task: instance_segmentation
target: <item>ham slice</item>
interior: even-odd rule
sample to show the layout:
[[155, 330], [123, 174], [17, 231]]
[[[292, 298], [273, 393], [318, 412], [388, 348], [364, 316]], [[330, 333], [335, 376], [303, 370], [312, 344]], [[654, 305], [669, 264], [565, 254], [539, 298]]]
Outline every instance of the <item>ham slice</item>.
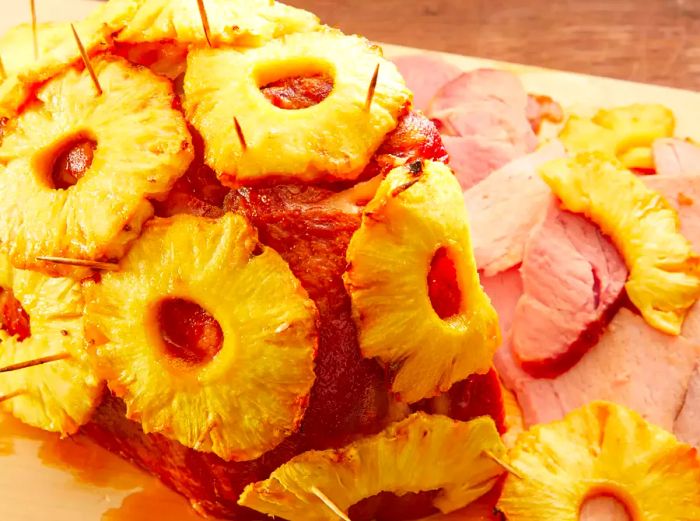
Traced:
[[465, 192], [464, 196], [470, 219], [475, 256], [478, 267], [487, 277], [521, 264], [525, 244], [532, 229], [543, 217], [552, 198], [550, 189], [539, 176], [538, 169], [541, 165], [553, 159], [565, 157], [565, 149], [559, 141], [553, 141], [544, 145], [539, 149], [504, 166]]
[[577, 521], [632, 521], [624, 505], [613, 497], [599, 496], [588, 499], [582, 504], [579, 516]]
[[661, 176], [674, 175], [700, 174], [700, 147], [697, 146], [687, 141], [673, 138], [663, 138], [655, 141], [652, 148], [653, 156], [657, 174]]
[[512, 268], [508, 270], [492, 276], [481, 276], [481, 284], [489, 297], [498, 315], [502, 338], [507, 337], [510, 333], [511, 326], [516, 305], [518, 301], [523, 293], [523, 286], [519, 268]]
[[688, 386], [683, 406], [675, 422], [674, 428], [674, 432], [678, 439], [695, 447], [700, 449], [700, 359]]
[[431, 101], [440, 88], [461, 74], [461, 69], [439, 57], [428, 54], [421, 54], [417, 55], [406, 55], [394, 57], [392, 60], [403, 76], [407, 85], [412, 91], [414, 95], [413, 102], [415, 108], [423, 111], [427, 110]]
[[496, 169], [516, 158], [535, 150], [538, 141], [527, 117], [528, 96], [518, 78], [509, 72], [486, 69], [480, 69], [462, 74], [444, 85], [435, 95], [427, 113], [437, 123], [443, 134], [454, 137], [446, 146], [454, 159], [451, 164], [462, 184], [463, 189], [468, 189]]
[[568, 412], [595, 400], [609, 400], [626, 406], [638, 412], [649, 421], [671, 431], [684, 403], [686, 392], [700, 352], [700, 345], [683, 338], [666, 335], [646, 325], [643, 319], [627, 309], [622, 309], [613, 320], [597, 345], [590, 349], [571, 370], [553, 379], [540, 379], [532, 377], [518, 366], [508, 341], [497, 352], [494, 362], [505, 385], [516, 394], [527, 426], [561, 419]]
[[523, 369], [536, 377], [554, 377], [571, 368], [597, 341], [603, 329], [618, 309], [627, 276], [627, 270], [622, 258], [608, 238], [604, 236], [596, 226], [582, 216], [560, 210], [556, 204], [552, 203], [545, 219], [534, 230], [526, 246], [521, 271], [524, 293], [516, 305], [513, 321], [512, 338], [513, 352]]

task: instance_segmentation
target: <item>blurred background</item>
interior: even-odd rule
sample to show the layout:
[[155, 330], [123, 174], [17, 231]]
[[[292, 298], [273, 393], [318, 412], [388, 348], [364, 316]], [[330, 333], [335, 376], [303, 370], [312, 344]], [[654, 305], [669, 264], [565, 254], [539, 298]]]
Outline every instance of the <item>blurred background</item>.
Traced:
[[[700, 90], [700, 0], [349, 0], [285, 0], [290, 4], [314, 11], [328, 24], [337, 26], [348, 32], [359, 33], [377, 41], [490, 58], [637, 81], [678, 87], [696, 91]], [[71, 18], [85, 13], [98, 0], [36, 0], [40, 20]], [[29, 0], [0, 0], [0, 33], [11, 25], [29, 19]]]
[[347, 32], [358, 32], [374, 40], [599, 75], [679, 87], [700, 91], [700, 0], [359, 0], [345, 1], [323, 0], [288, 0], [287, 3], [314, 11], [328, 24], [338, 26]]

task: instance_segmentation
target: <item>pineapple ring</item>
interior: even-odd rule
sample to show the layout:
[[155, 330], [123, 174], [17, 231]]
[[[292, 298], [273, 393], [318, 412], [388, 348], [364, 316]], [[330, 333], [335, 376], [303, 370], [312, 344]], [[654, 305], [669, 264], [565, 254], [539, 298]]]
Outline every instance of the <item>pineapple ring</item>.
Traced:
[[[39, 41], [40, 51], [38, 59], [34, 60], [31, 36], [28, 42], [30, 61], [19, 64], [20, 68], [14, 75], [11, 68], [6, 82], [0, 82], [0, 116], [9, 117], [15, 116], [30, 98], [36, 85], [44, 82], [64, 71], [66, 67], [81, 61], [81, 56], [68, 25], [62, 30], [59, 23], [48, 34], [40, 29], [49, 25], [40, 24]], [[88, 54], [93, 55], [109, 48], [112, 34], [123, 29], [143, 0], [111, 0], [99, 6], [83, 20], [76, 22], [76, 29]], [[17, 52], [13, 43], [11, 54]], [[14, 57], [9, 64], [15, 62]], [[21, 56], [27, 55], [22, 51]]]
[[[327, 177], [353, 179], [363, 170], [387, 133], [395, 128], [400, 114], [410, 99], [410, 94], [395, 66], [381, 57], [378, 50], [360, 37], [343, 35], [333, 29], [318, 32], [293, 34], [271, 42], [262, 47], [241, 52], [233, 49], [218, 50], [204, 49], [190, 53], [184, 85], [185, 95], [184, 105], [188, 118], [203, 136], [206, 145], [205, 160], [219, 175], [241, 181], [263, 178], [268, 176], [289, 177], [312, 181]], [[313, 74], [326, 71], [334, 80], [333, 91], [317, 105], [298, 110], [286, 110], [270, 104], [259, 88], [278, 79], [299, 74]], [[378, 62], [381, 66], [370, 110], [365, 109], [369, 85]], [[236, 122], [240, 125], [245, 142], [237, 138]]]
[[[503, 471], [486, 453], [502, 457], [506, 451], [491, 417], [482, 417], [466, 422], [455, 421], [445, 416], [415, 413], [400, 422], [392, 424], [379, 434], [357, 440], [343, 448], [320, 451], [309, 451], [296, 456], [273, 472], [267, 480], [248, 485], [238, 500], [239, 504], [271, 516], [296, 521], [334, 521], [339, 518], [311, 491], [314, 486], [344, 512], [357, 502], [385, 491], [400, 494], [441, 489], [433, 503], [443, 513], [452, 512], [470, 503], [489, 491]], [[416, 473], [416, 465], [426, 464]]]
[[[31, 67], [34, 62], [33, 33], [31, 24], [26, 23], [13, 27], [0, 37], [0, 57], [7, 76], [14, 76], [27, 68]], [[69, 23], [38, 23], [37, 28], [39, 51], [39, 56], [44, 56], [62, 42], [72, 37]], [[0, 74], [0, 85], [4, 79]]]
[[[0, 227], [0, 247], [9, 252], [14, 265], [21, 268], [37, 268], [55, 274], [83, 275], [85, 270], [76, 270], [36, 261], [37, 256], [56, 256], [91, 260], [121, 258], [129, 243], [138, 236], [142, 223], [152, 215], [153, 209], [147, 198], [166, 193], [191, 162], [193, 155], [189, 134], [183, 116], [172, 108], [174, 96], [168, 82], [141, 68], [137, 68], [118, 58], [102, 58], [94, 61], [94, 68], [104, 92], [102, 96], [95, 96], [89, 74], [71, 69], [42, 87], [37, 94], [38, 102], [30, 105], [17, 119], [10, 121], [0, 148], [0, 210], [5, 220]], [[52, 188], [49, 178], [56, 152], [78, 136], [86, 137], [98, 143], [92, 163], [78, 183], [65, 190]]]
[[[392, 369], [399, 365], [391, 389], [404, 401], [411, 403], [446, 391], [455, 383], [474, 373], [484, 373], [490, 370], [493, 354], [500, 342], [497, 316], [480, 284], [471, 248], [467, 216], [459, 183], [447, 166], [438, 162], [427, 162], [420, 167], [418, 163], [394, 169], [380, 185], [375, 196], [366, 207], [360, 228], [353, 236], [347, 251], [348, 269], [343, 278], [352, 300], [353, 314], [358, 327], [360, 347], [365, 357], [377, 357]], [[442, 320], [433, 308], [428, 290], [427, 280], [433, 255], [445, 247], [455, 266], [461, 297], [458, 314]]]
[[622, 254], [630, 272], [626, 287], [627, 294], [650, 326], [669, 334], [678, 335], [688, 310], [700, 296], [700, 257], [693, 252], [691, 243], [680, 233], [680, 224], [677, 212], [660, 194], [650, 189], [636, 176], [602, 153], [581, 153], [574, 158], [552, 161], [541, 168], [541, 176], [563, 203], [565, 209], [583, 214], [599, 225], [603, 232], [610, 236]]
[[673, 435], [654, 425], [647, 423], [640, 415], [619, 405], [603, 402], [594, 402], [568, 414], [563, 420], [534, 427], [520, 435], [511, 453], [510, 464], [523, 476], [508, 475], [498, 506], [510, 521], [538, 521], [549, 519], [560, 521], [578, 521], [581, 507], [586, 500], [601, 494], [611, 494], [623, 502], [634, 520], [659, 520], [692, 521], [700, 519], [700, 462], [694, 449], [678, 441]]
[[[277, 445], [297, 429], [306, 407], [307, 398], [315, 378], [314, 363], [316, 344], [316, 309], [287, 265], [275, 251], [258, 245], [256, 233], [240, 215], [227, 214], [217, 221], [186, 215], [149, 221], [141, 237], [122, 261], [120, 272], [104, 273], [100, 284], [86, 283], [89, 337], [97, 344], [95, 352], [111, 390], [126, 401], [128, 418], [140, 420], [145, 433], [159, 432], [191, 448], [214, 453], [226, 460], [240, 461], [254, 459]], [[223, 332], [223, 345], [211, 361], [200, 364], [186, 364], [169, 357], [158, 327], [157, 308], [168, 298], [181, 298], [197, 303], [217, 320]]]
[[83, 298], [80, 284], [70, 279], [62, 278], [51, 278], [37, 272], [14, 269], [6, 256], [0, 254], [0, 287], [11, 289], [30, 317], [31, 335], [22, 341], [0, 329], [0, 367], [58, 354], [69, 353], [71, 358], [42, 365], [0, 374], [0, 395], [8, 395], [18, 391], [22, 394], [1, 403], [0, 408], [7, 411], [25, 423], [38, 428], [67, 435], [74, 434], [80, 426], [86, 424], [102, 398], [103, 384], [93, 371], [84, 347]]
[[[242, 46], [259, 45], [268, 40], [279, 37], [285, 34], [312, 30], [319, 26], [319, 19], [314, 15], [306, 11], [268, 0], [206, 0], [205, 7], [210, 25], [209, 37], [212, 45], [231, 45]], [[154, 43], [168, 41], [173, 41], [183, 45], [192, 44], [207, 44], [200, 14], [195, 0], [151, 0], [142, 4], [124, 30], [117, 35], [117, 41], [127, 43]]]

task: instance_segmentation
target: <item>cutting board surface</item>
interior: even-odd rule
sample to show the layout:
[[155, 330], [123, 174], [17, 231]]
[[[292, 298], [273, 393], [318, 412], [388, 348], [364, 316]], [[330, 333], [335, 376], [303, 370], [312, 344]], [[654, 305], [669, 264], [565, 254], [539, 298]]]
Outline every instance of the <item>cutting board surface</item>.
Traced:
[[[11, 418], [0, 415], [0, 521], [152, 521], [156, 520], [193, 521], [199, 519], [189, 508], [186, 501], [134, 467], [82, 438], [60, 440], [56, 436], [24, 426]], [[510, 70], [518, 74], [529, 92], [549, 95], [561, 103], [567, 111], [587, 114], [600, 107], [642, 102], [663, 103], [674, 111], [678, 119], [678, 136], [700, 139], [700, 93], [542, 69], [454, 55], [442, 54], [444, 58], [467, 70], [482, 67], [492, 67]], [[75, 19], [87, 13], [96, 3], [90, 0], [36, 0], [40, 21]], [[21, 0], [4, 0], [0, 20], [0, 34], [13, 25], [28, 20], [28, 3]], [[384, 49], [387, 56], [427, 51], [386, 45]]]

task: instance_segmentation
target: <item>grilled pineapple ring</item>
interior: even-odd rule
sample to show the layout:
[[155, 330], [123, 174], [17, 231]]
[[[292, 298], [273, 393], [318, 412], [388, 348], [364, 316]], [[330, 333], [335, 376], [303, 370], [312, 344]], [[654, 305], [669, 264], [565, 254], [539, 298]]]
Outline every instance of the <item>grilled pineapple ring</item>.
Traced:
[[[339, 518], [311, 491], [314, 486], [343, 511], [361, 500], [385, 491], [400, 494], [441, 489], [434, 501], [434, 506], [445, 513], [459, 509], [486, 493], [493, 487], [502, 470], [486, 453], [502, 457], [506, 450], [490, 417], [482, 417], [466, 422], [458, 422], [447, 417], [415, 413], [402, 421], [391, 425], [378, 435], [360, 439], [343, 448], [302, 453], [274, 471], [268, 480], [248, 485], [239, 499], [239, 504], [269, 515], [295, 521], [334, 521]], [[421, 471], [416, 471], [416, 465], [422, 465]]]
[[510, 455], [510, 464], [519, 471], [521, 478], [511, 474], [507, 477], [499, 505], [509, 521], [539, 521], [544, 520], [577, 521], [582, 504], [586, 499], [602, 494], [612, 495], [624, 502], [633, 519], [688, 521], [700, 519], [700, 462], [694, 449], [680, 442], [671, 434], [647, 422], [635, 412], [613, 403], [595, 402], [568, 414], [562, 421], [536, 426], [520, 435]]
[[[490, 369], [493, 354], [500, 342], [497, 316], [480, 284], [471, 248], [467, 216], [459, 183], [446, 165], [436, 162], [427, 162], [418, 168], [419, 164], [394, 169], [380, 185], [375, 196], [366, 207], [360, 227], [351, 240], [347, 253], [348, 269], [344, 276], [345, 284], [352, 300], [353, 313], [358, 326], [360, 346], [364, 357], [378, 358], [396, 372], [391, 389], [404, 401], [411, 403], [447, 390], [455, 383], [474, 373], [485, 373]], [[442, 320], [431, 306], [427, 280], [433, 256], [444, 247], [455, 265], [461, 300], [458, 314]]]
[[[220, 176], [243, 181], [271, 176], [288, 177], [310, 181], [328, 177], [350, 179], [360, 174], [387, 133], [395, 128], [399, 116], [411, 96], [395, 66], [382, 58], [378, 50], [361, 38], [326, 29], [318, 32], [292, 34], [255, 49], [242, 51], [231, 49], [205, 49], [193, 51], [189, 56], [184, 86], [185, 94], [184, 104], [188, 118], [203, 136], [206, 145], [205, 160]], [[330, 95], [318, 104], [301, 110], [285, 110], [270, 104], [259, 89], [267, 83], [289, 76], [328, 73], [335, 82]], [[374, 96], [369, 110], [365, 109], [368, 90], [377, 64], [381, 64]], [[236, 120], [240, 126], [246, 144], [237, 137]]]
[[22, 421], [37, 428], [68, 435], [75, 433], [79, 427], [87, 422], [102, 397], [103, 385], [92, 369], [85, 350], [83, 324], [84, 303], [80, 284], [70, 279], [48, 277], [40, 273], [12, 268], [7, 257], [0, 254], [0, 287], [11, 290], [30, 317], [31, 335], [21, 341], [0, 328], [0, 366], [4, 367], [53, 355], [68, 353], [71, 358], [37, 366], [0, 374], [0, 395], [10, 395], [18, 391], [22, 394], [0, 404], [0, 408], [9, 412]]
[[680, 233], [680, 224], [677, 212], [660, 194], [650, 189], [635, 175], [601, 153], [582, 153], [572, 159], [553, 160], [541, 169], [542, 178], [562, 201], [565, 209], [584, 214], [599, 225], [603, 232], [609, 235], [620, 250], [630, 271], [626, 286], [627, 294], [649, 325], [666, 333], [678, 335], [687, 311], [700, 296], [700, 257], [693, 252], [691, 243]]
[[[141, 237], [122, 261], [120, 271], [104, 274], [99, 284], [87, 283], [88, 329], [94, 342], [99, 367], [103, 366], [109, 387], [127, 403], [127, 417], [141, 421], [145, 433], [159, 432], [189, 447], [212, 452], [227, 460], [251, 460], [273, 448], [298, 428], [314, 378], [314, 361], [316, 346], [316, 309], [287, 265], [275, 251], [258, 245], [255, 232], [241, 216], [227, 214], [217, 221], [186, 215], [149, 221]], [[200, 305], [217, 320], [223, 332], [223, 345], [210, 362], [188, 365], [167, 355], [158, 327], [158, 306], [168, 298], [187, 299]]]
[[[104, 93], [97, 97], [88, 73], [71, 69], [42, 87], [37, 94], [38, 102], [31, 104], [17, 119], [10, 122], [0, 148], [0, 213], [4, 216], [0, 229], [0, 247], [10, 253], [13, 264], [21, 268], [40, 268], [55, 274], [67, 272], [36, 260], [37, 256], [56, 256], [85, 259], [120, 258], [131, 241], [137, 237], [142, 224], [154, 212], [147, 198], [166, 193], [188, 166], [193, 156], [189, 134], [183, 116], [172, 108], [173, 94], [169, 83], [144, 69], [137, 68], [118, 58], [102, 58], [94, 61], [95, 70]], [[51, 179], [51, 172], [57, 151], [77, 137], [90, 138], [97, 143], [92, 164], [79, 181], [67, 189], [53, 189]]]
[[[311, 30], [320, 25], [317, 17], [311, 13], [269, 0], [206, 0], [205, 6], [210, 26], [210, 40], [213, 45], [258, 45], [267, 40], [289, 33]], [[181, 44], [207, 44], [196, 0], [151, 0], [141, 5], [128, 25], [117, 36], [117, 40], [126, 43], [137, 43], [175, 41]]]

